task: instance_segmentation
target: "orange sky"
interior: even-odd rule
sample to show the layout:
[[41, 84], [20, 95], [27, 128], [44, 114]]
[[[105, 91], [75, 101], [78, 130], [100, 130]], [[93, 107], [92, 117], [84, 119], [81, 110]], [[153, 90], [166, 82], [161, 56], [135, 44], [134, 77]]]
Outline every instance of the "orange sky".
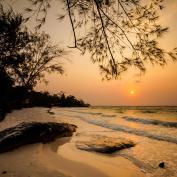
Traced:
[[[64, 61], [64, 66], [66, 71], [65, 75], [61, 76], [55, 74], [47, 75], [47, 79], [51, 82], [47, 85], [43, 83], [37, 85], [36, 90], [43, 90], [48, 91], [54, 93], [61, 91], [63, 91], [68, 94], [72, 94], [79, 98], [81, 98], [87, 102], [93, 105], [177, 105], [177, 63], [170, 62], [165, 68], [157, 67], [147, 66], [147, 71], [145, 75], [139, 76], [139, 73], [133, 69], [126, 73], [122, 75], [122, 78], [118, 80], [106, 81], [101, 81], [101, 77], [98, 69], [96, 64], [92, 64], [88, 54], [83, 56], [80, 55], [79, 51], [70, 50], [70, 55], [68, 55], [69, 61]], [[51, 10], [48, 17], [47, 22], [42, 30], [43, 30], [50, 34], [52, 38], [55, 42], [60, 42], [62, 46], [72, 45], [72, 35], [69, 22], [67, 19], [61, 23], [55, 20], [58, 13], [59, 6], [54, 6]], [[161, 41], [162, 46], [167, 49], [171, 49], [177, 46], [177, 0], [166, 0], [166, 8], [161, 15], [161, 21], [165, 26], [169, 26], [170, 28], [169, 32]], [[13, 7], [18, 10], [25, 6], [24, 1], [13, 3]], [[129, 94], [132, 90], [135, 94]]]

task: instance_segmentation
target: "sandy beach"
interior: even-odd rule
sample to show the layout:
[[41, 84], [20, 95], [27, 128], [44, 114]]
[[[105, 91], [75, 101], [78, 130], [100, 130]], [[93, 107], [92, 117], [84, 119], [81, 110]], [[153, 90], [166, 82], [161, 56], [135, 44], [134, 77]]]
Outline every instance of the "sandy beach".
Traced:
[[81, 140], [89, 139], [94, 134], [82, 133], [91, 131], [94, 132], [104, 132], [105, 135], [107, 130], [108, 129], [93, 125], [85, 122], [79, 119], [72, 119], [68, 117], [60, 116], [62, 117], [56, 117], [55, 114], [48, 114], [48, 109], [44, 108], [29, 108], [27, 109], [17, 110], [7, 115], [6, 119], [0, 123], [0, 130], [8, 128], [18, 124], [18, 123], [32, 121], [49, 122], [47, 121], [72, 123], [78, 126], [76, 133], [71, 137], [65, 138], [61, 138], [51, 143], [43, 144], [39, 143], [31, 145], [27, 145], [19, 148], [10, 152], [0, 154], [0, 176], [13, 177], [63, 177], [67, 176], [74, 177], [117, 177], [117, 176], [124, 177], [141, 177], [148, 176], [143, 171], [130, 161], [128, 159], [112, 154], [108, 155], [99, 153], [80, 150], [76, 147], [76, 143]]

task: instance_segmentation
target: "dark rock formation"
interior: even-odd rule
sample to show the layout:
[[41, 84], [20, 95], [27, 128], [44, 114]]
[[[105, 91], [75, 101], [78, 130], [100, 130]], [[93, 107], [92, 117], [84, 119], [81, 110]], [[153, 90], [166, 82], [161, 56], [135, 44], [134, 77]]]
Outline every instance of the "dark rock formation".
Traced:
[[161, 168], [165, 168], [165, 164], [166, 163], [162, 162], [160, 163], [159, 164], [160, 169]]
[[5, 130], [0, 132], [0, 153], [12, 150], [23, 145], [35, 143], [39, 142], [46, 143], [52, 141], [56, 138], [71, 136], [76, 130], [76, 126], [71, 124], [63, 123], [58, 123], [50, 122], [46, 123], [34, 122], [29, 122], [27, 123], [22, 123], [14, 127], [6, 129]]
[[76, 143], [76, 147], [81, 150], [91, 151], [95, 151], [96, 152], [110, 154], [115, 152], [116, 151], [117, 151], [132, 147], [135, 145], [133, 142], [125, 139], [121, 139], [109, 137], [102, 136], [102, 137], [99, 136], [98, 138], [94, 138], [89, 141], [77, 141]]

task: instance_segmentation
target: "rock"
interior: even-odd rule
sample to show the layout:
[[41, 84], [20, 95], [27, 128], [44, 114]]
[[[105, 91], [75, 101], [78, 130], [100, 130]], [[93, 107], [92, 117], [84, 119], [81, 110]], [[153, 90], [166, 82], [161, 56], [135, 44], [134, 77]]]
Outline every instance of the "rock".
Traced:
[[7, 171], [3, 171], [2, 174], [7, 174]]
[[76, 131], [76, 126], [71, 124], [63, 123], [59, 123], [49, 122], [45, 123], [35, 122], [30, 122], [26, 123], [21, 123], [14, 127], [6, 129], [0, 132], [0, 153], [15, 149], [16, 148], [24, 145], [29, 144], [40, 142], [45, 143], [52, 141], [57, 138], [65, 137], [70, 136]]
[[115, 152], [116, 151], [122, 150], [128, 148], [133, 147], [135, 144], [131, 141], [124, 139], [120, 138], [122, 139], [117, 138], [105, 137], [106, 136], [100, 137], [99, 135], [99, 138], [94, 138], [88, 141], [77, 141], [76, 143], [76, 147], [81, 150], [91, 151], [95, 151], [96, 152], [110, 154]]
[[160, 163], [159, 164], [160, 169], [161, 168], [165, 168], [165, 164], [166, 163], [162, 162]]

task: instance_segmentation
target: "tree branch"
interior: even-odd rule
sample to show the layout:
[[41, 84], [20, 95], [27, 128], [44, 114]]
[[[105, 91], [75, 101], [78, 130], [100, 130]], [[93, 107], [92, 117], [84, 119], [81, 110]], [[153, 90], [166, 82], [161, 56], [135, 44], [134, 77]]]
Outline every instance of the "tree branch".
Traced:
[[77, 39], [75, 30], [74, 25], [74, 21], [73, 23], [71, 12], [70, 10], [71, 6], [70, 8], [70, 4], [69, 0], [67, 0], [68, 16], [69, 15], [70, 20], [73, 33], [74, 39], [74, 46], [72, 47], [68, 47], [71, 48], [78, 48], [77, 45]]
[[127, 40], [134, 50], [136, 50], [128, 37], [123, 29], [115, 22], [103, 11], [104, 10], [100, 8], [101, 12], [105, 15], [105, 18], [106, 16], [108, 20], [109, 20], [116, 26], [120, 29], [126, 38]]
[[97, 0], [94, 0], [94, 1], [96, 5], [97, 9], [100, 19], [102, 27], [103, 33], [104, 34], [108, 49], [112, 60], [114, 65], [114, 69], [113, 67], [115, 73], [117, 73], [116, 69], [116, 65], [114, 57], [111, 50], [107, 36], [105, 29], [104, 24], [100, 10], [99, 4], [98, 4]]

